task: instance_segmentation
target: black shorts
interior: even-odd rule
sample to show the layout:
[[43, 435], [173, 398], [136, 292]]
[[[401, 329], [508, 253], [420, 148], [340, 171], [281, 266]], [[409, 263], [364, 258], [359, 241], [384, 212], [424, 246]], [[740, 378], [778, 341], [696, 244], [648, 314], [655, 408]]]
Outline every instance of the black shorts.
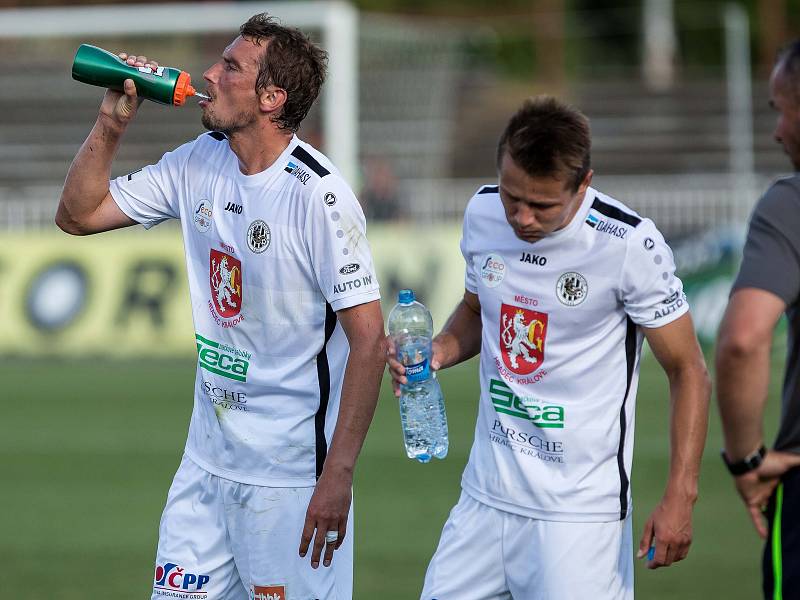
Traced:
[[800, 468], [794, 468], [786, 473], [770, 499], [765, 514], [768, 521], [768, 535], [762, 561], [763, 577], [763, 591], [765, 600], [800, 600]]

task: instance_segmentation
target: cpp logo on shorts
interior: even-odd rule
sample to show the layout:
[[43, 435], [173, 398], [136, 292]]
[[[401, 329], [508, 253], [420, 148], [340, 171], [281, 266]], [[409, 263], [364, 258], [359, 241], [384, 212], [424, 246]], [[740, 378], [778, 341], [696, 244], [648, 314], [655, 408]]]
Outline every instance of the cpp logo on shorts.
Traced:
[[206, 592], [201, 590], [210, 580], [210, 575], [199, 575], [187, 572], [185, 568], [173, 563], [166, 563], [163, 565], [157, 565], [155, 572], [155, 580], [154, 589], [159, 590], [166, 590], [182, 592], [185, 594], [196, 594], [200, 593], [205, 594]]
[[248, 600], [287, 600], [285, 585], [279, 585], [259, 586], [252, 583]]

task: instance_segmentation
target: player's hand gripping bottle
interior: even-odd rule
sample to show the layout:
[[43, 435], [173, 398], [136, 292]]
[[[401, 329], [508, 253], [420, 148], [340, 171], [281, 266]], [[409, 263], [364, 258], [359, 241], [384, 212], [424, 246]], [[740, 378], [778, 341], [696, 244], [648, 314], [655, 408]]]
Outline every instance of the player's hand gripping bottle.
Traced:
[[206, 97], [202, 94], [198, 94], [192, 85], [189, 73], [176, 68], [160, 66], [154, 69], [149, 67], [137, 67], [129, 65], [115, 54], [91, 45], [83, 44], [79, 48], [75, 56], [72, 68], [72, 79], [85, 83], [123, 92], [123, 84], [126, 79], [132, 79], [135, 84], [138, 96], [149, 99], [158, 103], [178, 106], [183, 105], [187, 97], [195, 95]]
[[431, 314], [424, 305], [416, 301], [412, 290], [402, 290], [399, 294], [399, 300], [388, 317], [388, 329], [394, 344], [398, 361], [405, 366], [408, 383], [401, 386], [400, 413], [406, 451], [408, 456], [423, 463], [429, 462], [432, 457], [444, 459], [448, 451], [448, 430], [444, 402], [440, 386], [431, 367], [433, 326]]

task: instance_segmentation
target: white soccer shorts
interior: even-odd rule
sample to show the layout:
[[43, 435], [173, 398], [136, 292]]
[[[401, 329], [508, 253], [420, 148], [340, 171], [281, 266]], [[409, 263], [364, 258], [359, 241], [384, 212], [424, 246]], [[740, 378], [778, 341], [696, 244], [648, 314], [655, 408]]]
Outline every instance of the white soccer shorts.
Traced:
[[310, 567], [311, 546], [305, 558], [299, 556], [300, 541], [306, 513], [314, 488], [272, 488], [243, 484], [212, 475], [184, 456], [171, 486], [161, 520], [152, 600], [351, 600], [353, 573], [353, 529], [351, 508], [345, 541], [335, 553], [330, 567], [319, 566], [316, 570]]
[[439, 544], [427, 570], [421, 600], [633, 600], [633, 555], [631, 517], [623, 521], [595, 523], [543, 521], [501, 511], [481, 503], [462, 491], [459, 501], [452, 510], [443, 530]]

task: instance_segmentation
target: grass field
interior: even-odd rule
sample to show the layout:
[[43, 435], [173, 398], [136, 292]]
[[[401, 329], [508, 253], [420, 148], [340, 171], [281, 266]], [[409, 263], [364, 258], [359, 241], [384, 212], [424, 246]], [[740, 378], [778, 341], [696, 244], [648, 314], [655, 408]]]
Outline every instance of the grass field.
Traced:
[[[0, 597], [17, 600], [138, 599], [149, 597], [159, 516], [184, 443], [190, 412], [194, 367], [192, 362], [30, 362], [7, 359], [0, 366], [2, 393], [0, 428]], [[421, 466], [404, 458], [396, 404], [385, 382], [378, 411], [358, 467], [356, 481], [356, 600], [408, 600], [418, 597], [424, 571], [449, 510], [458, 497], [460, 476], [471, 444], [476, 410], [477, 374], [474, 361], [442, 375], [451, 431], [451, 451], [448, 459]], [[721, 440], [716, 410], [712, 408], [712, 422], [695, 515], [695, 540], [688, 560], [676, 566], [651, 573], [637, 564], [636, 581], [637, 597], [650, 600], [723, 598], [730, 600], [759, 598], [761, 542], [753, 530], [718, 457]], [[644, 520], [662, 493], [667, 469], [668, 443], [668, 402], [665, 379], [650, 357], [644, 364], [639, 391], [633, 484], [636, 542]], [[770, 404], [768, 437], [775, 428], [778, 376]], [[781, 352], [776, 352], [774, 374], [779, 373]]]

